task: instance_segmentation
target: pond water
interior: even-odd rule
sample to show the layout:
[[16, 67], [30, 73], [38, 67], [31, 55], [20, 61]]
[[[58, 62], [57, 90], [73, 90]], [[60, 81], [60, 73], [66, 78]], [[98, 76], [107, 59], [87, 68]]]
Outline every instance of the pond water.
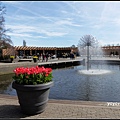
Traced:
[[[53, 76], [54, 86], [50, 88], [50, 92], [49, 99], [59, 99], [74, 100], [93, 101], [99, 101], [116, 102], [120, 101], [120, 94], [119, 96], [120, 90], [120, 65], [99, 65], [99, 69], [101, 69], [110, 70], [111, 72], [106, 74], [94, 75], [90, 75], [80, 74], [79, 70], [81, 70], [85, 69], [85, 67], [81, 65], [77, 66], [73, 66], [68, 68], [56, 69], [53, 70]], [[11, 95], [16, 96], [16, 92], [11, 86], [12, 80], [12, 76], [13, 74], [9, 75], [3, 76], [2, 77], [0, 80], [0, 93], [3, 94], [7, 94]], [[98, 68], [98, 65], [93, 65], [95, 66], [91, 68]]]

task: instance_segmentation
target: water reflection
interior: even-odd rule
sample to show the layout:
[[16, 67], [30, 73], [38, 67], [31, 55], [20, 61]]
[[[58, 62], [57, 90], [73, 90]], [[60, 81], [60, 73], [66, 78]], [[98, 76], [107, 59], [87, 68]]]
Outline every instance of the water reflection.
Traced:
[[[101, 65], [100, 68], [103, 69], [111, 70], [112, 71], [110, 74], [98, 75], [89, 75], [79, 74], [78, 70], [80, 70], [84, 69], [84, 66], [80, 65], [81, 66], [73, 66], [68, 68], [58, 69], [54, 69], [53, 72], [53, 77], [54, 85], [52, 88], [51, 86], [49, 98], [52, 99], [58, 99], [75, 100], [94, 101], [107, 101], [116, 102], [120, 101], [120, 95], [119, 97], [120, 89], [120, 79], [119, 81], [120, 76], [119, 71], [120, 73], [120, 65]], [[13, 74], [9, 74], [9, 75], [0, 76], [0, 93], [4, 94], [15, 95], [16, 95], [16, 91], [11, 87], [12, 77]], [[95, 66], [92, 66], [90, 67], [95, 68]], [[97, 64], [96, 67], [98, 67]]]
[[6, 74], [8, 75], [4, 74], [6, 75], [0, 75], [0, 93], [4, 93], [4, 89], [5, 91], [9, 85], [10, 85], [12, 81], [12, 77], [10, 77], [14, 74]]

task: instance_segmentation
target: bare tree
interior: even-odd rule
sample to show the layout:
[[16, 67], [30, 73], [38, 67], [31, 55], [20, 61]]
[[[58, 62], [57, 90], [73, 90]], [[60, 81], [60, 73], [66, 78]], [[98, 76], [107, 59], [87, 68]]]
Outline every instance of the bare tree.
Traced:
[[9, 35], [6, 35], [6, 32], [10, 31], [10, 29], [6, 29], [5, 26], [5, 21], [4, 14], [6, 14], [6, 7], [2, 5], [1, 1], [0, 4], [0, 48], [11, 47], [9, 46], [13, 45], [13, 43]]

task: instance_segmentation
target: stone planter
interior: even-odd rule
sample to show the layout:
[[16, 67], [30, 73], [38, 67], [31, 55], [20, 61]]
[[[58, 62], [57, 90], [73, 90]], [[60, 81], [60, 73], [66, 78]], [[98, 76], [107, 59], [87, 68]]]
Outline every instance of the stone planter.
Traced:
[[40, 113], [42, 113], [44, 110], [45, 112], [45, 110], [48, 100], [49, 95], [50, 87], [53, 86], [53, 81], [47, 83], [35, 85], [22, 85], [18, 84], [14, 81], [13, 80], [12, 86], [15, 90], [16, 89], [17, 94], [19, 103], [21, 108], [21, 112], [28, 115], [34, 115]]
[[34, 63], [38, 62], [37, 61], [37, 58], [33, 58]]
[[10, 58], [10, 62], [12, 63], [13, 62], [13, 58]]

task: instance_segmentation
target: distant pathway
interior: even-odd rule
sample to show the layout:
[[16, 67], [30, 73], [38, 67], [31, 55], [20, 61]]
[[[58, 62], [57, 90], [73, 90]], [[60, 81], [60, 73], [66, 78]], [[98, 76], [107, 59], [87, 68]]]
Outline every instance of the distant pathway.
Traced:
[[[1, 61], [0, 66], [0, 75], [5, 74], [13, 73], [13, 70], [17, 67], [22, 67], [20, 66], [29, 67], [36, 66], [39, 64], [37, 63], [42, 64], [46, 64], [52, 62], [59, 62], [64, 61], [62, 62], [72, 60], [70, 58], [60, 58], [59, 61], [56, 57], [55, 59], [49, 59], [48, 62], [42, 62], [41, 60], [36, 62], [35, 64], [32, 60], [32, 62], [22, 62], [8, 63], [2, 63]], [[101, 57], [103, 58], [100, 57], [96, 58], [92, 57], [91, 60], [98, 60], [96, 59], [101, 60], [109, 60], [116, 61], [120, 61], [120, 59], [118, 58], [113, 57], [115, 58], [112, 57]], [[73, 60], [79, 60], [77, 61], [82, 60], [85, 58], [86, 60], [86, 57], [77, 57], [74, 59]]]

